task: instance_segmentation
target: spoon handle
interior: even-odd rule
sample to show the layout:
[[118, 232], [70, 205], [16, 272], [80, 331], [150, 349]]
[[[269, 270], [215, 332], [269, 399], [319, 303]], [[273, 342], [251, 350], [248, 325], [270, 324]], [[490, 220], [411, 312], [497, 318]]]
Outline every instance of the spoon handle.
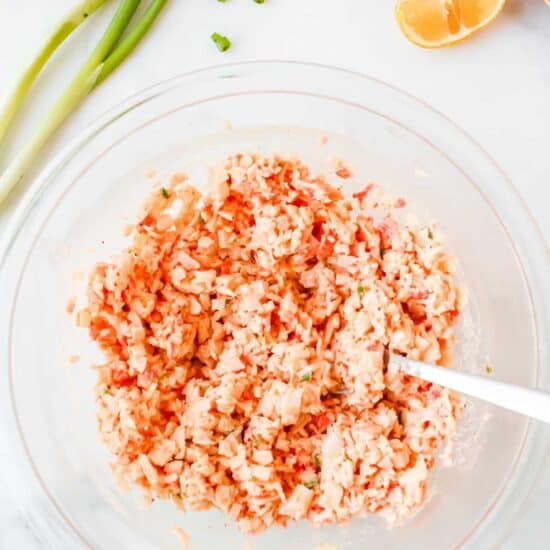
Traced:
[[478, 398], [499, 406], [550, 424], [550, 393], [489, 379], [485, 377], [474, 375], [436, 366], [407, 358], [399, 355], [389, 354], [389, 367], [397, 368], [402, 372], [446, 387], [467, 395]]

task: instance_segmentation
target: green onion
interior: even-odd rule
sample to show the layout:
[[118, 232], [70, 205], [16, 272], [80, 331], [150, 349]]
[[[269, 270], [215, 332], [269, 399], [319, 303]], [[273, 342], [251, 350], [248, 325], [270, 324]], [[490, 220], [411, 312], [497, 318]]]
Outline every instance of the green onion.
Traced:
[[230, 40], [225, 36], [219, 34], [219, 33], [216, 32], [211, 35], [212, 40], [215, 44], [219, 51], [224, 52], [230, 48], [231, 44]]
[[260, 4], [262, 4], [266, 1], [264, 0], [254, 0], [255, 3]]
[[[149, 5], [132, 30], [119, 42], [122, 35], [128, 26], [141, 0], [121, 0], [111, 21], [96, 47], [81, 69], [62, 93], [53, 107], [47, 114], [24, 147], [16, 156], [0, 178], [0, 203], [4, 200], [13, 187], [22, 179], [29, 165], [49, 138], [90, 92], [94, 88], [114, 71], [131, 52], [147, 31], [167, 0], [152, 0]], [[80, 17], [75, 16], [72, 29], [70, 24], [63, 32], [57, 31], [38, 55], [37, 59], [24, 74], [14, 93], [15, 97], [9, 100], [6, 108], [0, 116], [0, 128], [5, 130], [31, 84], [45, 62], [67, 35], [90, 13], [99, 7], [103, 2], [99, 0], [80, 3]]]
[[170, 196], [169, 192], [163, 187], [161, 189], [161, 195], [166, 199], [168, 199]]
[[309, 372], [302, 375], [299, 380], [301, 382], [307, 382], [311, 380], [312, 378], [312, 374], [313, 373]]
[[58, 24], [46, 41], [31, 64], [23, 72], [16, 84], [13, 91], [0, 112], [0, 143], [5, 135], [13, 118], [23, 102], [34, 82], [44, 66], [56, 50], [75, 29], [90, 15], [94, 12], [106, 2], [106, 0], [84, 0], [77, 6], [70, 11]]
[[308, 481], [303, 483], [304, 486], [310, 490], [315, 488], [318, 484], [318, 480], [311, 480], [313, 481]]
[[166, 4], [167, 0], [152, 0], [133, 27], [120, 42], [112, 53], [108, 56], [103, 65], [94, 86], [95, 87], [105, 80], [132, 52], [144, 36], [149, 30], [160, 12]]
[[317, 453], [316, 452], [313, 456], [313, 459], [315, 467], [317, 468], [321, 467], [321, 459], [319, 454]]

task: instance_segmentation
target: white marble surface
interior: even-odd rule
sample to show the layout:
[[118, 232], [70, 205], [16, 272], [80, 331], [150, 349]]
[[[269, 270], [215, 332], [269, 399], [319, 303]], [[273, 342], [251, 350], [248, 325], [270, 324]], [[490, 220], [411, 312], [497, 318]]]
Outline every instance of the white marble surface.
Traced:
[[[550, 233], [549, 199], [550, 157], [548, 146], [550, 135], [550, 13], [543, 0], [509, 0], [502, 14], [491, 27], [470, 41], [452, 48], [438, 51], [426, 51], [412, 47], [400, 35], [393, 18], [393, 0], [268, 0], [261, 6], [250, 0], [227, 0], [226, 4], [211, 0], [172, 0], [139, 51], [106, 84], [92, 94], [56, 136], [34, 167], [37, 171], [66, 142], [106, 109], [130, 94], [155, 82], [192, 69], [223, 62], [256, 59], [296, 59], [336, 65], [370, 74], [412, 93], [446, 114], [467, 131], [496, 159], [518, 188], [538, 222], [547, 240]], [[0, 0], [0, 101], [7, 92], [9, 85], [49, 28], [75, 0]], [[18, 122], [6, 149], [0, 156], [1, 163], [20, 145], [61, 86], [68, 80], [97, 39], [109, 14], [108, 10], [88, 22], [48, 67], [25, 110], [27, 119]], [[550, 529], [547, 522], [550, 499], [550, 459], [547, 464], [547, 480], [535, 487], [527, 510], [504, 545], [507, 550], [525, 546], [531, 549], [550, 547]], [[43, 547], [36, 535], [30, 532], [4, 489], [0, 471], [0, 549], [26, 550]], [[219, 53], [208, 38], [213, 31], [227, 34], [233, 42], [232, 48], [224, 54]], [[24, 189], [23, 184], [0, 214], [0, 232]]]

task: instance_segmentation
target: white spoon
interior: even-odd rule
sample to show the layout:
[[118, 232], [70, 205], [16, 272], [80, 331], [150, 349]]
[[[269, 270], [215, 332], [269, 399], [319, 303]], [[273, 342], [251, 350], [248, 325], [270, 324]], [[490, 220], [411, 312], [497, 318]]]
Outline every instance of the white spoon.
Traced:
[[388, 354], [387, 360], [388, 368], [394, 368], [403, 373], [444, 386], [470, 396], [478, 398], [499, 406], [550, 424], [550, 393], [493, 380], [486, 377], [474, 375], [413, 360], [403, 356], [392, 354]]

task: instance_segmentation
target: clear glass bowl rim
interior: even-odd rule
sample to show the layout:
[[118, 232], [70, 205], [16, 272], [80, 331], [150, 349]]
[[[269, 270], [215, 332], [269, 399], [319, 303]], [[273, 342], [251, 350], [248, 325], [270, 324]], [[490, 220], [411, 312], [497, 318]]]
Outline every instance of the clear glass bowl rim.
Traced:
[[[484, 160], [488, 162], [507, 188], [505, 192], [514, 197], [514, 216], [522, 219], [524, 233], [530, 235], [529, 250], [519, 247], [505, 224], [506, 231], [513, 245], [528, 285], [532, 303], [550, 304], [550, 288], [545, 287], [542, 274], [550, 272], [550, 250], [540, 229], [522, 197], [504, 171], [476, 140], [447, 116], [424, 101], [392, 84], [359, 72], [319, 63], [285, 60], [266, 60], [218, 64], [182, 73], [136, 92], [103, 113], [67, 144], [46, 166], [27, 189], [11, 217], [4, 234], [0, 236], [0, 272], [4, 269], [10, 253], [24, 224], [47, 195], [58, 173], [89, 141], [112, 123], [139, 106], [180, 86], [186, 79], [222, 70], [245, 68], [260, 70], [269, 66], [286, 67], [302, 67], [321, 72], [347, 75], [351, 77], [368, 81], [416, 105], [418, 109], [437, 118], [470, 144]], [[504, 481], [502, 489], [483, 515], [458, 546], [464, 544], [490, 514], [495, 510], [503, 493], [509, 489], [513, 475], [517, 470], [521, 458], [525, 456], [528, 448], [533, 467], [529, 474], [529, 482], [523, 486], [522, 494], [518, 501], [524, 502], [531, 491], [541, 465], [544, 453], [542, 448], [534, 449], [534, 445], [541, 430], [535, 423], [529, 422], [524, 443], [517, 459], [513, 465], [509, 479]], [[550, 373], [542, 372], [541, 365], [549, 364], [550, 348], [540, 337], [548, 333], [549, 321], [543, 304], [535, 313], [536, 339], [539, 346], [536, 377], [537, 387], [547, 386]], [[77, 529], [58, 506], [45, 485], [25, 443], [25, 438], [17, 418], [16, 406], [11, 385], [11, 373], [8, 365], [11, 405], [16, 418], [18, 435], [23, 444], [27, 458], [40, 485], [59, 514], [82, 542], [87, 543]], [[527, 262], [530, 268], [527, 274], [525, 266]]]

